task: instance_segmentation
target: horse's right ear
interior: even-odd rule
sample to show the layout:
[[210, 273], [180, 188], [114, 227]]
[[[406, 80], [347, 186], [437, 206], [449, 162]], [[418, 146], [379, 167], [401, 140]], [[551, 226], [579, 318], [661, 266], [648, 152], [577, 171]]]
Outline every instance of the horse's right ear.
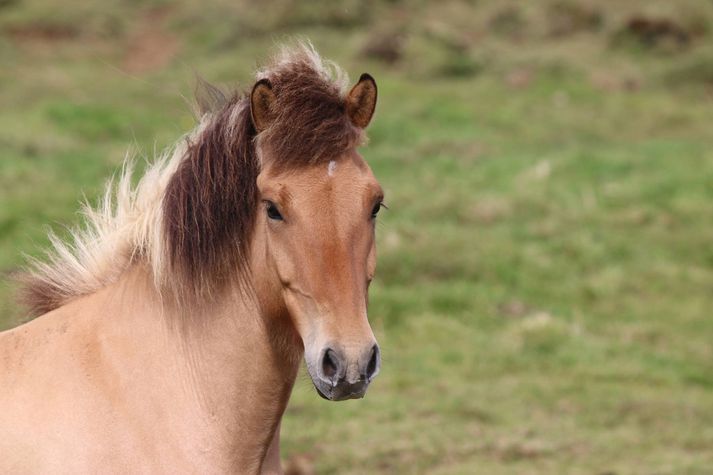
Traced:
[[251, 115], [254, 126], [258, 134], [269, 126], [271, 115], [271, 108], [275, 98], [271, 83], [268, 79], [264, 78], [255, 83], [250, 96], [251, 104]]

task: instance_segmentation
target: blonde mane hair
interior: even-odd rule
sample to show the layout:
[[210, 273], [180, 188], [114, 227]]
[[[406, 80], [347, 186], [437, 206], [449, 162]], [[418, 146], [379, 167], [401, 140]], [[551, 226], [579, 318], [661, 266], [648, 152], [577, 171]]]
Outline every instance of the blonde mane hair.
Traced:
[[63, 242], [55, 234], [50, 235], [51, 246], [46, 261], [34, 260], [23, 282], [21, 297], [33, 316], [46, 313], [77, 297], [90, 294], [116, 281], [134, 263], [145, 263], [150, 270], [157, 289], [164, 295], [169, 294], [182, 300], [207, 294], [219, 289], [230, 277], [248, 283], [249, 271], [247, 257], [258, 199], [255, 181], [261, 167], [257, 149], [268, 148], [282, 167], [297, 167], [323, 161], [345, 147], [356, 146], [364, 140], [363, 132], [351, 124], [344, 113], [344, 99], [348, 82], [346, 74], [332, 62], [323, 60], [308, 42], [300, 42], [290, 47], [282, 47], [271, 63], [257, 72], [257, 79], [269, 79], [277, 97], [272, 125], [257, 135], [251, 120], [249, 98], [236, 93], [229, 97], [214, 87], [200, 82], [196, 96], [199, 120], [198, 126], [156, 159], [136, 185], [132, 187], [133, 161], [128, 158], [117, 180], [109, 182], [98, 207], [83, 204], [84, 226], [73, 231], [69, 242]]

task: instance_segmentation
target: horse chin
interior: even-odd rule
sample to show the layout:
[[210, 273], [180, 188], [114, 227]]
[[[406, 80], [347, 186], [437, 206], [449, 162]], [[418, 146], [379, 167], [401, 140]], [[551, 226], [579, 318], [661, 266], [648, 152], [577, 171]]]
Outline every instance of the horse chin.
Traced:
[[350, 385], [352, 384], [342, 384], [335, 386], [331, 386], [323, 385], [318, 382], [313, 382], [316, 391], [323, 399], [331, 401], [341, 401], [351, 399], [360, 399], [364, 397], [368, 385], [358, 384]]
[[326, 400], [330, 400], [330, 398], [323, 393], [319, 388], [319, 387], [315, 385], [314, 388], [315, 386], [316, 391], [319, 395], [321, 397]]

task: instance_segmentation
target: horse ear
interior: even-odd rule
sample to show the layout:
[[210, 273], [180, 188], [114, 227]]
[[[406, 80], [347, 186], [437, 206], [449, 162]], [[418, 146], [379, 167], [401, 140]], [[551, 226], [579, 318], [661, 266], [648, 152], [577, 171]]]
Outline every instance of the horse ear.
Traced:
[[367, 127], [373, 115], [375, 109], [377, 98], [377, 87], [374, 78], [365, 72], [347, 95], [346, 102], [346, 108], [347, 114], [353, 124], [361, 128]]
[[196, 76], [196, 85], [194, 94], [196, 111], [199, 118], [205, 114], [219, 110], [223, 105], [227, 103], [227, 99], [225, 94], [222, 90], [208, 82], [200, 76]]
[[271, 114], [271, 107], [274, 102], [275, 98], [271, 83], [265, 78], [258, 81], [254, 86], [251, 93], [251, 117], [256, 130], [259, 133], [268, 127]]

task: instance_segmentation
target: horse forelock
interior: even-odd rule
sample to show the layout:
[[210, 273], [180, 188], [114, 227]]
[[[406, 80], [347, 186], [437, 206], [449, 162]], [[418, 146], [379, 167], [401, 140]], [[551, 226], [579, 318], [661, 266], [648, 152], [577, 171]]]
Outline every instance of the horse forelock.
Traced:
[[270, 124], [258, 137], [260, 148], [266, 150], [277, 167], [289, 168], [326, 162], [341, 154], [346, 150], [360, 145], [365, 139], [363, 130], [353, 125], [346, 113], [345, 96], [347, 92], [348, 80], [347, 74], [333, 62], [322, 59], [309, 43], [302, 42], [290, 47], [284, 47], [269, 66], [258, 72], [257, 79], [269, 79], [275, 96]]

